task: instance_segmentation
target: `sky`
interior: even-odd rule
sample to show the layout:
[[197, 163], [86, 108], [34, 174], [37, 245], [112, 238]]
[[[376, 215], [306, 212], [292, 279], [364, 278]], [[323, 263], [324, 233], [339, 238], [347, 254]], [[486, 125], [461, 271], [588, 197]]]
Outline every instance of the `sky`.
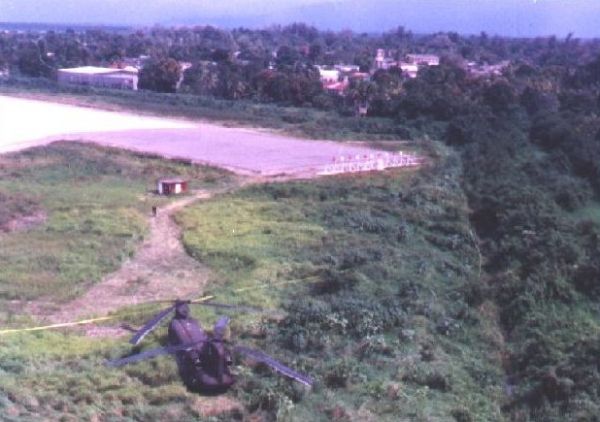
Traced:
[[381, 32], [401, 26], [416, 33], [425, 33], [443, 31], [477, 34], [483, 31], [488, 33], [512, 36], [538, 36], [555, 35], [562, 37], [572, 32], [577, 37], [583, 38], [600, 37], [600, 0], [0, 0], [0, 22], [130, 25], [145, 26], [157, 24], [168, 25], [194, 25], [211, 24], [223, 27], [263, 27], [294, 22], [305, 22], [316, 26], [321, 29], [349, 29], [359, 32]]

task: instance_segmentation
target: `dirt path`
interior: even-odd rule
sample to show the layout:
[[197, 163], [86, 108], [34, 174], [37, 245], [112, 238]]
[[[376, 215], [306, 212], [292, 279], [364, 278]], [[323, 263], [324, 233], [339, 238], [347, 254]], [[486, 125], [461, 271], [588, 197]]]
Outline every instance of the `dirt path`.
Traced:
[[[188, 255], [184, 249], [181, 240], [181, 230], [173, 219], [174, 214], [193, 203], [210, 198], [214, 195], [237, 189], [253, 183], [263, 183], [268, 180], [280, 180], [275, 178], [249, 177], [240, 179], [232, 186], [213, 191], [200, 190], [159, 208], [156, 217], [149, 217], [149, 233], [132, 258], [124, 263], [118, 270], [108, 275], [100, 282], [94, 285], [83, 295], [65, 304], [58, 306], [54, 303], [39, 301], [32, 302], [27, 307], [30, 314], [52, 324], [77, 321], [94, 316], [104, 316], [123, 307], [158, 300], [168, 300], [201, 296], [211, 271], [205, 266]], [[82, 326], [87, 334], [96, 336], [125, 334], [129, 332], [119, 327], [119, 322], [109, 322]]]
[[[149, 234], [132, 258], [124, 263], [119, 270], [105, 277], [101, 282], [96, 284], [80, 297], [60, 307], [58, 311], [48, 313], [46, 317], [51, 323], [58, 323], [77, 320], [94, 315], [103, 316], [124, 306], [144, 303], [149, 301], [190, 297], [200, 295], [211, 271], [206, 267], [187, 255], [180, 240], [181, 232], [172, 217], [176, 212], [199, 200], [210, 198], [212, 193], [205, 191], [196, 191], [189, 196], [175, 201], [158, 209], [157, 216], [150, 219]], [[89, 334], [98, 334], [98, 328], [89, 326]]]

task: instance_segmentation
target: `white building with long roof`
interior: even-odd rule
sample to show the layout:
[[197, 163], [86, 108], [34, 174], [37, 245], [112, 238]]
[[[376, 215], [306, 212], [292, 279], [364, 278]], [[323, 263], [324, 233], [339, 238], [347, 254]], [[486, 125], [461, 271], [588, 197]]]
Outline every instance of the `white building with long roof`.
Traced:
[[57, 79], [59, 83], [66, 84], [71, 84], [100, 87], [119, 89], [137, 90], [138, 80], [138, 70], [133, 67], [126, 67], [122, 69], [116, 68], [108, 68], [88, 66], [83, 67], [59, 69], [57, 72]]

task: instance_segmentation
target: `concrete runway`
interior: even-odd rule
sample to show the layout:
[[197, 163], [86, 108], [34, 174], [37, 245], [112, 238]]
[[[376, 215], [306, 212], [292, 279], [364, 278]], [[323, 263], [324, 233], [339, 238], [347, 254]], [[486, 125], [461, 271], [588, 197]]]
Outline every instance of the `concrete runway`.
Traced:
[[208, 123], [136, 115], [132, 113], [117, 112], [4, 96], [0, 96], [0, 153], [18, 150], [59, 140], [76, 140], [90, 142], [132, 150], [153, 153], [172, 158], [185, 158], [197, 163], [210, 164], [242, 174], [256, 174], [269, 175], [282, 174], [291, 175], [310, 174], [332, 162], [334, 157], [374, 153], [371, 149], [323, 140], [305, 140], [258, 129], [242, 128], [230, 128]]

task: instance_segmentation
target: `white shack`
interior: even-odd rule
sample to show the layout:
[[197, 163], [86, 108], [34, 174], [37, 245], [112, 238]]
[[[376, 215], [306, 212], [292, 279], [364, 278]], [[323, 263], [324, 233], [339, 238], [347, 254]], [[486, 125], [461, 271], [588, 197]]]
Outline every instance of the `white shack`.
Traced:
[[180, 178], [162, 178], [157, 181], [157, 193], [160, 195], [169, 195], [185, 193], [188, 191], [188, 181], [184, 179]]
[[138, 80], [138, 70], [133, 67], [126, 67], [122, 69], [116, 68], [106, 68], [90, 66], [83, 67], [59, 69], [57, 73], [58, 82], [64, 84], [71, 84], [119, 89], [137, 90]]

